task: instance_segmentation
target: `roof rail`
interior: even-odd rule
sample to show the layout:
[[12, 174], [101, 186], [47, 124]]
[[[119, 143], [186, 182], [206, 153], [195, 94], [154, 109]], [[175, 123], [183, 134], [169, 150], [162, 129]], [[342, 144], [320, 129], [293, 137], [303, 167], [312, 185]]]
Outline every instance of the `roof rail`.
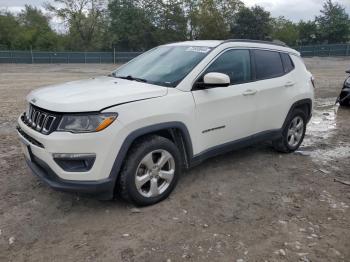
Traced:
[[244, 39], [227, 39], [229, 40], [225, 40], [222, 44], [224, 43], [235, 42], [239, 42], [256, 43], [267, 44], [279, 46], [285, 47], [289, 47], [286, 44], [280, 41], [279, 42], [267, 41], [258, 40]]

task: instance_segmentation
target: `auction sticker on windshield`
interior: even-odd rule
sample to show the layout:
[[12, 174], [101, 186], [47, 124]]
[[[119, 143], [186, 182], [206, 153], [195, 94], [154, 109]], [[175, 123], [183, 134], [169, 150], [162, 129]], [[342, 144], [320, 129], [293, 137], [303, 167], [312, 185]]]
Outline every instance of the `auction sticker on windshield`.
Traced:
[[184, 51], [191, 52], [196, 52], [203, 53], [207, 53], [212, 49], [208, 47], [190, 47], [188, 48]]

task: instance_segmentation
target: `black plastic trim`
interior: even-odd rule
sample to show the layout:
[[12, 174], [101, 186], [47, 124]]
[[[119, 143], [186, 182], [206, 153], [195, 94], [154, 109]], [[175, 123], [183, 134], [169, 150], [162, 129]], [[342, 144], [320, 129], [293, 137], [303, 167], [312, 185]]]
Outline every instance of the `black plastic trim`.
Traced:
[[307, 106], [308, 106], [309, 115], [307, 117], [307, 122], [309, 122], [312, 116], [312, 100], [310, 99], [303, 99], [294, 103], [291, 107], [285, 119], [285, 121], [282, 127], [282, 131], [285, 128], [288, 123], [288, 121], [292, 114], [294, 109], [297, 107], [306, 105]]
[[65, 180], [58, 177], [56, 173], [43, 161], [31, 153], [31, 157], [32, 161], [25, 159], [32, 172], [35, 175], [41, 180], [51, 187], [56, 190], [68, 192], [79, 193], [93, 195], [97, 198], [103, 200], [108, 200], [113, 198], [114, 192], [114, 182], [110, 178], [102, 180], [94, 181], [79, 181]]
[[64, 171], [69, 172], [87, 172], [91, 170], [95, 162], [96, 156], [84, 156], [86, 157], [72, 158], [53, 158], [54, 160]]
[[129, 134], [123, 143], [118, 153], [109, 176], [115, 182], [118, 178], [120, 170], [127, 154], [132, 144], [135, 140], [143, 135], [149, 134], [157, 131], [169, 129], [180, 129], [183, 136], [187, 154], [187, 159], [192, 159], [193, 154], [192, 143], [189, 132], [187, 128], [184, 123], [175, 121], [176, 122], [167, 122], [153, 125], [141, 128], [136, 130]]
[[230, 142], [210, 148], [194, 156], [191, 160], [191, 168], [203, 162], [204, 160], [226, 153], [246, 147], [254, 144], [260, 142], [267, 140], [271, 140], [279, 138], [282, 133], [282, 129], [266, 131], [253, 135], [234, 141]]

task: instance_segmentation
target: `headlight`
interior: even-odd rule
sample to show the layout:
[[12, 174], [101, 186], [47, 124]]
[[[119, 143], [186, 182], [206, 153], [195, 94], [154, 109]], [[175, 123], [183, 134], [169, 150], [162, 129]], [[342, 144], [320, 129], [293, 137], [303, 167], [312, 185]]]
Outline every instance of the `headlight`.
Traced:
[[58, 126], [57, 131], [66, 131], [76, 133], [97, 132], [102, 130], [106, 128], [114, 122], [118, 115], [114, 113], [109, 113], [107, 114], [97, 114], [75, 115], [64, 115], [61, 120]]

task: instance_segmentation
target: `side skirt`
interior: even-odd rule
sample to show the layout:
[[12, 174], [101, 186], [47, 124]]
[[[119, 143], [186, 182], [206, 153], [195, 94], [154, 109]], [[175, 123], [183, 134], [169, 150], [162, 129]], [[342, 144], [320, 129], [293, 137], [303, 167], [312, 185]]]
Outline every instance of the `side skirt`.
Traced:
[[272, 130], [266, 131], [234, 141], [213, 147], [202, 152], [196, 155], [194, 155], [190, 162], [190, 168], [198, 165], [209, 158], [211, 158], [223, 154], [236, 150], [255, 144], [262, 141], [278, 139], [282, 134], [282, 129], [278, 129], [276, 130]]

